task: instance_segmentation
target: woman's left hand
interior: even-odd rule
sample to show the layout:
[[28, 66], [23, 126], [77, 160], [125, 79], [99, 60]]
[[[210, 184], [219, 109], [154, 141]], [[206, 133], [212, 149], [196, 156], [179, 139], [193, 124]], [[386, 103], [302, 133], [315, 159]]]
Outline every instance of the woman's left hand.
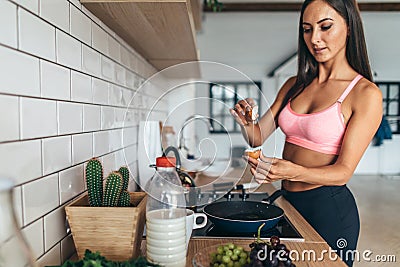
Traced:
[[275, 181], [284, 180], [290, 180], [296, 177], [299, 173], [299, 168], [300, 166], [295, 164], [290, 161], [282, 159], [271, 157], [266, 157], [261, 153], [259, 160], [248, 157], [246, 157], [248, 162], [251, 166], [251, 172], [255, 178], [258, 183], [270, 183]]

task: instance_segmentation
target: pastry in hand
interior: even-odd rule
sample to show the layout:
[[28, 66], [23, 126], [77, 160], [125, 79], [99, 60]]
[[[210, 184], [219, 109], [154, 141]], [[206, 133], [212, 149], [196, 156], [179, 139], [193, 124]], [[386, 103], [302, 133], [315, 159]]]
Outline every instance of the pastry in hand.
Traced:
[[260, 147], [248, 148], [245, 150], [245, 155], [252, 158], [257, 159], [260, 157], [261, 151], [261, 147], [259, 146]]

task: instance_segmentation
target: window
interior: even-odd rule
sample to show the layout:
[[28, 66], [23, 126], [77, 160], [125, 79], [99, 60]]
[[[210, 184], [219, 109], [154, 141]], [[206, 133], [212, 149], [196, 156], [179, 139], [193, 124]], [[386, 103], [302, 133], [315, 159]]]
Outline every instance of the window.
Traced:
[[399, 96], [400, 88], [400, 82], [376, 82], [376, 85], [381, 89], [383, 96], [383, 113], [387, 120], [389, 121], [391, 128], [393, 134], [400, 134], [400, 100]]
[[213, 129], [209, 133], [240, 133], [240, 126], [235, 121], [228, 109], [232, 107], [240, 100], [250, 97], [254, 99], [256, 103], [260, 106], [261, 90], [261, 82], [215, 82], [210, 84], [210, 110], [211, 122]]

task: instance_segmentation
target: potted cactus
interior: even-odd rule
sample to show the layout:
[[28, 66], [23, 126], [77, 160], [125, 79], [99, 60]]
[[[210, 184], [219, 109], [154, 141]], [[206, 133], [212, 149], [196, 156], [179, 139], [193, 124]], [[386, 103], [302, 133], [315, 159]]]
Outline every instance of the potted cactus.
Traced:
[[87, 188], [87, 192], [74, 201], [66, 207], [67, 218], [70, 225], [75, 245], [79, 258], [82, 259], [87, 248], [93, 251], [98, 251], [107, 258], [118, 261], [122, 261], [139, 256], [141, 243], [145, 220], [146, 193], [142, 192], [128, 192], [129, 175], [129, 171], [127, 167], [121, 167], [118, 171], [114, 171], [109, 174], [104, 181], [103, 176], [103, 168], [101, 162], [96, 158], [92, 158], [86, 165], [85, 172]]

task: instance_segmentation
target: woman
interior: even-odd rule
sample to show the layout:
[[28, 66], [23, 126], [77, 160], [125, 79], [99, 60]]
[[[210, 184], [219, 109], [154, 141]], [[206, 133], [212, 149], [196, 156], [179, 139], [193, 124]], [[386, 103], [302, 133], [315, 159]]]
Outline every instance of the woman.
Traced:
[[[350, 267], [353, 263], [352, 255], [346, 251], [356, 249], [360, 226], [357, 207], [353, 196], [346, 185], [379, 126], [382, 116], [382, 96], [380, 90], [373, 83], [366, 48], [361, 20], [357, 4], [352, 0], [306, 0], [302, 7], [299, 26], [298, 72], [296, 76], [289, 79], [280, 90], [274, 102], [258, 123], [253, 123], [247, 115], [254, 104], [254, 99], [240, 100], [230, 112], [241, 126], [243, 135], [251, 146], [260, 146], [278, 125], [285, 134], [286, 138], [282, 159], [267, 157], [263, 155], [257, 160], [247, 157], [253, 176], [261, 183], [268, 183], [281, 180], [285, 197], [319, 233]], [[342, 244], [344, 238], [348, 244]]]

